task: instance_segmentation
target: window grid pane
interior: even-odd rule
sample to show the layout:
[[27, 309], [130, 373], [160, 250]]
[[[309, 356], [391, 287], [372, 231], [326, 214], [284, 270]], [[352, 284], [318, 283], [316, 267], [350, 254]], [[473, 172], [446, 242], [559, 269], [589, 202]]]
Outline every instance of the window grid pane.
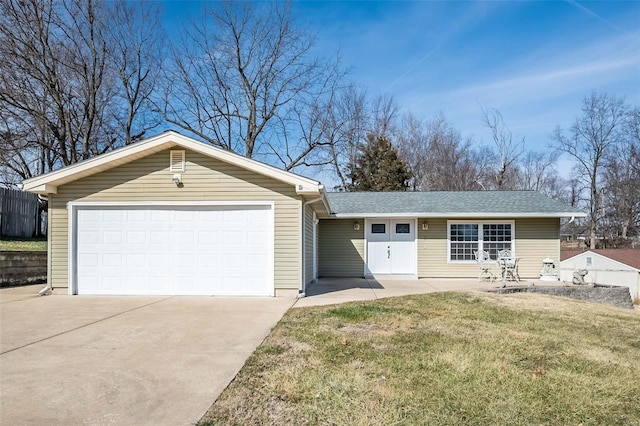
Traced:
[[499, 251], [512, 248], [511, 245], [511, 224], [483, 224], [483, 250], [489, 252], [491, 259], [497, 259]]
[[451, 245], [451, 260], [468, 261], [475, 260], [474, 251], [478, 251], [478, 243], [452, 242]]
[[450, 239], [451, 243], [450, 250], [450, 260], [461, 261], [471, 261], [475, 259], [473, 252], [478, 250], [478, 224], [451, 224], [450, 229]]

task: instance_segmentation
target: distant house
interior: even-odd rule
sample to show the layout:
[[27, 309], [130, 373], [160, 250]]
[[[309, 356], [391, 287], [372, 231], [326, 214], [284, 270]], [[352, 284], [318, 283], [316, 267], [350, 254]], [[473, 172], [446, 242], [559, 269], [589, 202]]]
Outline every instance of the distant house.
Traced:
[[194, 140], [173, 132], [166, 133], [23, 182], [25, 190], [49, 197], [49, 284], [55, 289], [65, 289], [70, 294], [134, 294], [294, 296], [305, 293], [306, 285], [321, 276], [350, 277], [395, 275], [430, 278], [476, 278], [478, 270], [473, 251], [488, 251], [494, 260], [499, 250], [509, 249], [520, 259], [519, 270], [521, 278], [538, 278], [543, 259], [550, 256], [557, 265], [560, 259], [560, 218], [585, 217], [584, 213], [533, 191], [418, 192], [378, 193], [329, 193], [317, 182]]
[[599, 284], [625, 286], [629, 288], [632, 298], [638, 297], [640, 293], [640, 249], [597, 249], [588, 251], [566, 250], [561, 251], [560, 276], [561, 281], [572, 281], [573, 271], [584, 269], [590, 271], [585, 277], [586, 282]]

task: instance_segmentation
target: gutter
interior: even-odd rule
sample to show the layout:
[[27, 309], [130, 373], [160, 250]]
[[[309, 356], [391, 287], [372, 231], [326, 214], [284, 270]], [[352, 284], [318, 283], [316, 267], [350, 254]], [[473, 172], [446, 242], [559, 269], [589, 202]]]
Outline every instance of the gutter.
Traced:
[[403, 213], [361, 213], [333, 213], [329, 218], [342, 219], [373, 218], [436, 218], [459, 219], [492, 218], [500, 219], [507, 218], [559, 218], [568, 217], [572, 218], [581, 217], [586, 217], [586, 214], [568, 213], [561, 212], [555, 213], [493, 213], [489, 212], [459, 213], [452, 212], [446, 213], [409, 212]]

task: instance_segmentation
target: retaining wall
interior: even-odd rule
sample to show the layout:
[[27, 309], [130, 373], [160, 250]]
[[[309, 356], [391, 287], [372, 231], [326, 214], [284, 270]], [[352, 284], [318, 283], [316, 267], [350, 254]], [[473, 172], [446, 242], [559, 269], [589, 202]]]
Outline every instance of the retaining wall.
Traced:
[[16, 285], [40, 283], [41, 282], [46, 282], [47, 278], [47, 251], [38, 252], [34, 251], [30, 252], [22, 252], [0, 251], [0, 287]]
[[564, 297], [591, 302], [607, 304], [624, 308], [633, 309], [633, 304], [628, 287], [618, 286], [590, 285], [581, 285], [579, 286], [570, 285], [566, 286], [553, 286], [549, 287], [545, 286], [511, 287], [490, 289], [489, 291], [495, 293], [504, 294], [520, 292], [537, 293]]

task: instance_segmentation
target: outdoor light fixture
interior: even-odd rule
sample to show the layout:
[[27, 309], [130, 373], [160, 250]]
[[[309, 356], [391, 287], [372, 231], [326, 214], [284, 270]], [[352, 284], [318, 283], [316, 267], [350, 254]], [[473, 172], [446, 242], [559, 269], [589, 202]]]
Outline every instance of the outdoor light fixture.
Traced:
[[422, 230], [426, 231], [427, 229], [428, 231], [428, 222], [426, 221], [425, 220], [422, 224]]
[[360, 224], [357, 220], [355, 223], [354, 221], [353, 228], [355, 231], [359, 231], [360, 229]]
[[182, 179], [181, 174], [174, 174], [172, 178], [172, 182], [178, 186], [182, 183]]

